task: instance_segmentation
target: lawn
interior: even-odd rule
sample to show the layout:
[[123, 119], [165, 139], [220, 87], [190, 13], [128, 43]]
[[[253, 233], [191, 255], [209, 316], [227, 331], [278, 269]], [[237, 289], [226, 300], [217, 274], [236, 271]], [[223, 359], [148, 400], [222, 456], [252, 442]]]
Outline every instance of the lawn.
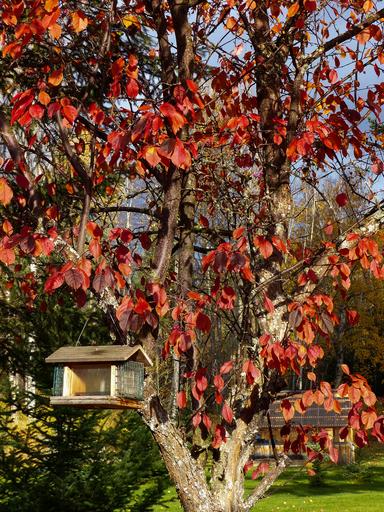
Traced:
[[[358, 466], [361, 468], [356, 476], [344, 466], [336, 466], [324, 463], [324, 484], [317, 487], [310, 485], [305, 470], [299, 467], [292, 467], [287, 470], [270, 490], [267, 497], [252, 510], [266, 512], [382, 512], [384, 508], [384, 450], [372, 452], [371, 450], [363, 452]], [[175, 489], [171, 486], [165, 492], [160, 502], [153, 506], [152, 512], [182, 512], [176, 496]], [[250, 491], [256, 483], [250, 479], [246, 479], [246, 489]]]

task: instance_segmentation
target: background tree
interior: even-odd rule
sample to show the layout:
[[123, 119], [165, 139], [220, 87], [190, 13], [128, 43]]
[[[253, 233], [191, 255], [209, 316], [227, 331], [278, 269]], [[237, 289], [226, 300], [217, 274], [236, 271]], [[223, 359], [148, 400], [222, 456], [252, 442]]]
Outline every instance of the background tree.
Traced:
[[[290, 425], [295, 410], [304, 410], [314, 401], [335, 412], [340, 409], [330, 385], [315, 375], [324, 353], [323, 342], [341, 322], [333, 306], [336, 294], [346, 301], [352, 267], [359, 265], [377, 279], [383, 278], [381, 249], [373, 237], [383, 225], [379, 189], [382, 168], [380, 135], [367, 121], [368, 116], [380, 117], [383, 91], [380, 79], [383, 10], [372, 1], [264, 0], [260, 2], [134, 1], [75, 4], [36, 0], [3, 4], [3, 62], [10, 86], [4, 87], [0, 132], [8, 154], [2, 168], [0, 195], [5, 217], [0, 252], [0, 259], [13, 275], [13, 285], [26, 286], [25, 272], [17, 266], [21, 260], [37, 265], [36, 280], [45, 282], [44, 292], [72, 294], [80, 308], [95, 295], [114, 339], [120, 343], [141, 344], [158, 361], [146, 382], [145, 401], [141, 413], [156, 441], [186, 511], [249, 511], [288, 464], [286, 455], [279, 457], [250, 497], [244, 496], [243, 481], [258, 427], [292, 372], [305, 368], [313, 387], [294, 404], [283, 394], [285, 447], [314, 459], [327, 450], [334, 462], [338, 455], [327, 433]], [[295, 229], [297, 204], [309, 186], [321, 196], [338, 174], [344, 186], [336, 196], [337, 209], [345, 208], [361, 190], [357, 187], [364, 179], [366, 204], [348, 230], [322, 229], [304, 245]], [[340, 396], [349, 396], [354, 406], [342, 436], [353, 428], [358, 446], [367, 444], [367, 432], [384, 441], [384, 418], [374, 411], [376, 399], [366, 380], [343, 365], [345, 382], [337, 389]], [[111, 224], [110, 212], [136, 213], [132, 225]], [[208, 482], [199, 455], [207, 451], [214, 462]], [[368, 71], [379, 77], [369, 90], [358, 80]], [[138, 44], [140, 33], [152, 38], [154, 48], [146, 52]], [[120, 195], [126, 179], [125, 199]]]
[[165, 469], [156, 446], [139, 418], [132, 413], [116, 411], [112, 414], [101, 412], [87, 412], [68, 409], [52, 411], [46, 404], [52, 383], [51, 371], [44, 362], [44, 357], [62, 344], [80, 343], [86, 340], [101, 344], [108, 334], [108, 329], [103, 328], [99, 312], [89, 307], [77, 311], [72, 309], [64, 295], [60, 300], [50, 299], [32, 314], [22, 293], [13, 288], [9, 295], [0, 301], [1, 312], [0, 335], [2, 350], [0, 420], [0, 455], [1, 459], [0, 480], [0, 511], [40, 511], [75, 510], [80, 512], [122, 510], [146, 510], [161, 493], [167, 481]]

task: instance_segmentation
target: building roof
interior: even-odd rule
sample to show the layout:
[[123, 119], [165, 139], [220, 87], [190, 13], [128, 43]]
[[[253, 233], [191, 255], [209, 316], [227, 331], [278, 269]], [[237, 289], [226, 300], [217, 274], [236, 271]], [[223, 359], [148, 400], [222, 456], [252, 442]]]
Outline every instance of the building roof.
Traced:
[[60, 364], [63, 363], [85, 363], [108, 362], [121, 362], [131, 360], [141, 362], [148, 366], [152, 366], [152, 361], [141, 346], [109, 345], [105, 346], [65, 346], [60, 348], [44, 360], [48, 363]]
[[[336, 398], [340, 405], [341, 411], [339, 414], [334, 411], [327, 412], [322, 405], [318, 405], [314, 402], [303, 415], [296, 411], [291, 421], [291, 424], [296, 425], [310, 425], [314, 427], [325, 428], [342, 427], [348, 424], [348, 414], [352, 407], [351, 401], [347, 398]], [[277, 400], [272, 403], [269, 410], [272, 428], [281, 428], [286, 424], [281, 409], [281, 400]], [[301, 394], [295, 394], [294, 396], [290, 396], [289, 399], [292, 404], [295, 400], [300, 399]], [[267, 426], [266, 417], [263, 422], [263, 427]]]

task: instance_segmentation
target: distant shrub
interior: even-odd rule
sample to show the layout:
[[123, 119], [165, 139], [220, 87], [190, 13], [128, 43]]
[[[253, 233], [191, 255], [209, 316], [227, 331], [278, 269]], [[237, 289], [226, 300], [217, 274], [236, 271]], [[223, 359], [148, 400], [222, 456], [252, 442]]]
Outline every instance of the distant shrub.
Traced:
[[325, 473], [322, 462], [324, 462], [319, 459], [315, 459], [312, 464], [312, 468], [311, 468], [314, 472], [314, 474], [308, 476], [310, 485], [316, 487], [320, 487], [325, 485]]
[[372, 468], [368, 465], [359, 462], [353, 463], [345, 466], [344, 471], [344, 475], [346, 479], [353, 480], [360, 482], [364, 482], [370, 480], [372, 476]]

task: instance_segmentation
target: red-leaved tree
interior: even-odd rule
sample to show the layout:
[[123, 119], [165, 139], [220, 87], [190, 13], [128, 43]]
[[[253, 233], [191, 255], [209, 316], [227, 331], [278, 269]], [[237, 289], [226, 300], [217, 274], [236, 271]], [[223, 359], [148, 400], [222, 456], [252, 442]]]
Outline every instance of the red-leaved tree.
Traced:
[[[157, 442], [186, 512], [246, 512], [260, 499], [287, 465], [287, 455], [277, 455], [275, 464], [256, 466], [254, 476], [266, 473], [250, 496], [244, 496], [244, 472], [250, 468], [254, 440], [276, 396], [282, 399], [284, 450], [305, 453], [311, 461], [326, 451], [335, 462], [338, 454], [328, 433], [293, 423], [295, 411], [302, 413], [314, 402], [329, 411], [341, 412], [338, 397], [348, 397], [353, 405], [341, 437], [353, 430], [357, 446], [365, 446], [369, 434], [384, 442], [384, 418], [375, 411], [376, 398], [365, 379], [342, 366], [344, 378], [336, 393], [316, 370], [340, 320], [334, 309], [334, 299], [346, 300], [353, 268], [361, 267], [377, 279], [384, 279], [382, 251], [374, 237], [384, 224], [379, 188], [383, 169], [380, 118], [384, 87], [380, 80], [384, 63], [382, 10], [376, 0], [213, 0], [127, 0], [119, 1], [4, 0], [1, 4], [1, 86], [0, 129], [2, 144], [0, 191], [1, 214], [0, 259], [5, 285], [20, 287], [30, 308], [44, 309], [44, 294], [71, 294], [77, 307], [102, 307], [115, 343], [141, 344], [156, 362], [147, 375], [142, 416]], [[300, 209], [325, 200], [334, 213], [328, 223], [311, 222], [310, 236], [304, 236]], [[285, 391], [291, 374], [302, 375], [309, 387], [295, 403]], [[340, 183], [340, 190], [330, 202], [326, 189], [329, 182]], [[212, 454], [208, 481], [201, 453]], [[357, 312], [348, 310], [343, 316], [353, 325], [358, 319]]]

